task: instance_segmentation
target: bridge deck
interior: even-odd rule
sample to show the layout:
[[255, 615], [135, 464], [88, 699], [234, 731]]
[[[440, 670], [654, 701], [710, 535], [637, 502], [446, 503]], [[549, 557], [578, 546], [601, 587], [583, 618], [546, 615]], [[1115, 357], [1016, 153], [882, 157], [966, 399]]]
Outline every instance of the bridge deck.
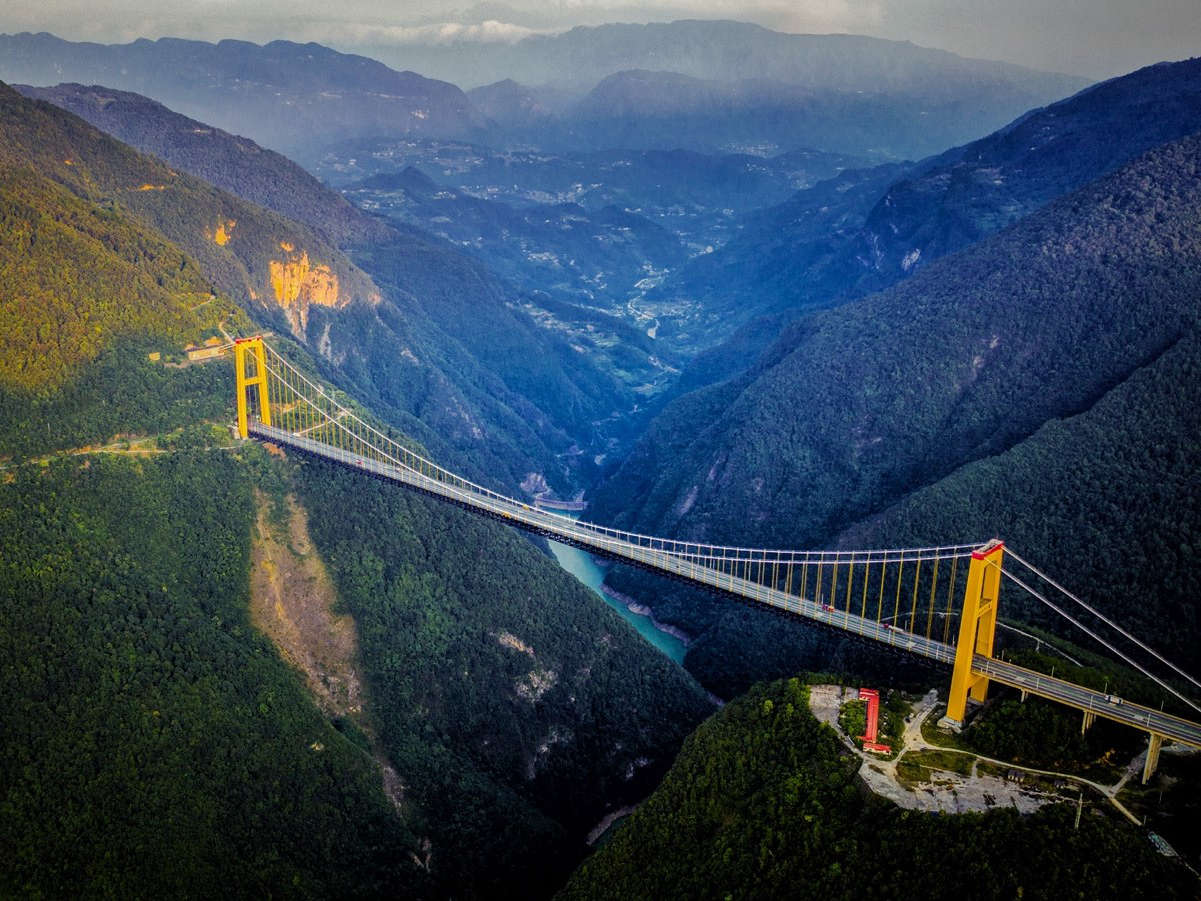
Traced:
[[[387, 464], [281, 429], [250, 422], [247, 431], [261, 438], [291, 447], [403, 485], [523, 528], [622, 562], [626, 562], [833, 627], [951, 666], [955, 658], [954, 646], [764, 585], [703, 564], [699, 557], [628, 541], [615, 530], [582, 522], [501, 495], [443, 481], [400, 464]], [[1112, 703], [1106, 694], [990, 657], [975, 655], [973, 669], [994, 681], [1201, 749], [1201, 725], [1129, 702]]]

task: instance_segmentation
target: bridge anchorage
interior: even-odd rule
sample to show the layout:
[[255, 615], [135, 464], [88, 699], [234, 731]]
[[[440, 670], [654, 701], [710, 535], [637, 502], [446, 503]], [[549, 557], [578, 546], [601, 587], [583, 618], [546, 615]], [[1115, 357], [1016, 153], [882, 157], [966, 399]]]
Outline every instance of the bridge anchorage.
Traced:
[[256, 438], [335, 462], [537, 534], [787, 614], [807, 619], [947, 665], [952, 671], [944, 728], [961, 729], [969, 701], [985, 701], [990, 683], [995, 682], [1081, 710], [1084, 730], [1099, 716], [1149, 733], [1143, 782], [1153, 774], [1165, 739], [1201, 749], [1201, 724], [993, 657], [998, 606], [1003, 578], [1103, 644], [1113, 654], [1201, 715], [1201, 706], [1073, 616], [1070, 605], [1082, 607], [1171, 671], [1175, 680], [1201, 690], [1201, 683], [1040, 571], [998, 540], [935, 547], [841, 551], [800, 551], [712, 545], [633, 533], [581, 521], [504, 495], [460, 477], [381, 433], [336, 399], [336, 390], [313, 381], [257, 336], [235, 341], [237, 428], [242, 438]]

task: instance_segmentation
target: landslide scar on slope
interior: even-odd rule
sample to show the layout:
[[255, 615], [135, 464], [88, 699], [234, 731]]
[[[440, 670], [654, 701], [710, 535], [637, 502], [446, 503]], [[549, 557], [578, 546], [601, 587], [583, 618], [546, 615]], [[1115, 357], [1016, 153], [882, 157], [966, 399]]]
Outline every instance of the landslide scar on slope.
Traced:
[[287, 525], [282, 527], [271, 520], [269, 499], [256, 492], [257, 526], [252, 548], [251, 591], [251, 614], [254, 625], [270, 638], [286, 661], [302, 673], [319, 707], [329, 716], [347, 716], [357, 720], [362, 711], [362, 684], [354, 665], [357, 658], [357, 632], [351, 616], [333, 614], [336, 593], [331, 579], [309, 536], [306, 513], [293, 496], [287, 497]]
[[358, 655], [356, 624], [350, 615], [335, 615], [333, 611], [337, 597], [333, 583], [309, 536], [306, 512], [293, 495], [287, 498], [287, 524], [278, 524], [272, 521], [270, 500], [261, 492], [255, 491], [257, 516], [251, 554], [251, 617], [253, 625], [269, 637], [284, 659], [304, 675], [309, 689], [321, 710], [329, 717], [348, 717], [361, 729], [371, 743], [373, 756], [379, 766], [384, 790], [399, 814], [404, 815], [404, 784], [380, 748], [374, 732], [363, 713], [364, 691], [356, 666]]

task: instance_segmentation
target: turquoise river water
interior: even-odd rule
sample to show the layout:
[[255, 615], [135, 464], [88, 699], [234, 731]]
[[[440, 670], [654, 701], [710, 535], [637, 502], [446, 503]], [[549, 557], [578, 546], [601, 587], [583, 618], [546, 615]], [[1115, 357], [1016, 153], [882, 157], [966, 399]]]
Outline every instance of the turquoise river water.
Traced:
[[601, 588], [604, 578], [604, 571], [589, 554], [577, 548], [554, 541], [548, 541], [551, 550], [561, 567], [569, 572], [595, 592], [635, 628], [644, 638], [676, 663], [682, 663], [686, 648], [685, 643], [675, 636], [656, 628], [650, 616], [640, 614], [630, 610], [627, 605], [603, 592]]

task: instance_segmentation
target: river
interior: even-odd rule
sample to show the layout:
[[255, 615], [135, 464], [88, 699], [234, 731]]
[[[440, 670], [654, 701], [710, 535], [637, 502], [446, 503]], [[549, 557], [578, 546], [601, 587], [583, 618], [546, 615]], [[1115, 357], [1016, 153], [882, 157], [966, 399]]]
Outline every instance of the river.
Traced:
[[550, 548], [560, 566], [572, 574], [596, 593], [625, 619], [649, 642], [665, 655], [677, 663], [682, 663], [687, 645], [679, 638], [656, 627], [651, 617], [633, 611], [623, 602], [606, 594], [602, 589], [604, 571], [588, 553], [577, 548], [548, 539]]

